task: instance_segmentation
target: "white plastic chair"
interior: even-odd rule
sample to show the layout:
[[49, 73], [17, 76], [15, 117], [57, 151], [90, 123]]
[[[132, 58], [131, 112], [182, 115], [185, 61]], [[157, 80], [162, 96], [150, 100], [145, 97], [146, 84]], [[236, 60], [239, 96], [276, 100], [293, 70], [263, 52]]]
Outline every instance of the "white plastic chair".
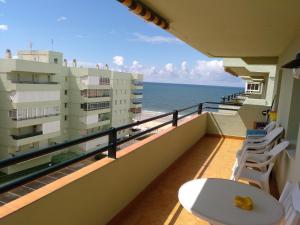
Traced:
[[264, 128], [264, 130], [268, 133], [272, 131], [274, 128], [275, 130], [276, 125], [277, 125], [275, 121], [270, 122], [268, 125], [267, 124]]
[[281, 136], [283, 132], [283, 128], [281, 127], [277, 127], [269, 133], [264, 137], [253, 140], [245, 140], [242, 149], [237, 152], [236, 156], [236, 160], [232, 169], [233, 172], [239, 165], [242, 157], [246, 152], [259, 153], [263, 153], [268, 151], [273, 148], [276, 143]]
[[[270, 191], [269, 186], [269, 177], [272, 170], [275, 162], [279, 154], [288, 147], [289, 143], [287, 140], [275, 146], [270, 152], [262, 154], [247, 153], [243, 155], [240, 163], [233, 172], [231, 179], [236, 181], [240, 179], [248, 181], [256, 184], [262, 189], [268, 192]], [[247, 158], [250, 157], [256, 158], [257, 162], [247, 162]]]
[[[275, 121], [273, 121], [268, 124], [262, 129], [261, 130], [264, 130], [266, 133], [266, 135], [276, 128], [277, 124]], [[248, 137], [247, 135], [247, 139], [256, 139], [261, 138], [261, 135], [257, 136], [253, 135], [249, 135]], [[257, 129], [259, 130], [261, 129]]]
[[284, 188], [280, 197], [279, 202], [283, 205], [285, 213], [285, 217], [283, 223], [280, 224], [285, 225], [299, 225], [300, 223], [300, 192], [299, 185], [296, 183], [287, 182]]

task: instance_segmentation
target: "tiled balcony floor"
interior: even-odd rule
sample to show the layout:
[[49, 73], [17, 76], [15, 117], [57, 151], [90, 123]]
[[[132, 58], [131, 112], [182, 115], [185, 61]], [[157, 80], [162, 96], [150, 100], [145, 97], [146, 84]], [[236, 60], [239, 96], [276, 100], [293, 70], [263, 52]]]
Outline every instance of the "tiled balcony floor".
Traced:
[[210, 136], [206, 136], [187, 152], [149, 186], [128, 206], [117, 216], [108, 225], [191, 225], [209, 224], [192, 215], [182, 208], [177, 197], [178, 190], [182, 184], [192, 179], [206, 177], [229, 178], [231, 174], [231, 169], [235, 159], [235, 154], [242, 144], [242, 140], [227, 138], [222, 138]]

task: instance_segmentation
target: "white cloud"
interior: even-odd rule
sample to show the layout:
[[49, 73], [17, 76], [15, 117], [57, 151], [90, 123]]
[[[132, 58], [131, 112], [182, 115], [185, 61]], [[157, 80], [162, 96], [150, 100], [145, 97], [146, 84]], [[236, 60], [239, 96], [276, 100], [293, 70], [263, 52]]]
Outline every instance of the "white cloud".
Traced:
[[124, 57], [120, 56], [114, 56], [113, 59], [113, 63], [117, 65], [118, 66], [122, 66], [124, 63]]
[[7, 31], [8, 29], [8, 25], [2, 24], [0, 24], [0, 31]]
[[174, 65], [172, 63], [168, 63], [164, 66], [164, 70], [168, 73], [172, 73], [174, 70]]
[[244, 84], [242, 80], [226, 73], [223, 68], [223, 60], [197, 60], [196, 62], [192, 62], [183, 61], [177, 65], [172, 63], [167, 63], [161, 66], [145, 65], [141, 64], [138, 60], [134, 60], [129, 66], [123, 63], [119, 65], [115, 63], [116, 65], [111, 69], [119, 71], [140, 73], [144, 75], [144, 81], [157, 82], [178, 83], [195, 84], [210, 85], [233, 86], [243, 86]]
[[0, 0], [0, 3], [6, 4], [6, 0]]
[[137, 41], [149, 43], [180, 43], [180, 40], [176, 38], [163, 36], [149, 36], [138, 33], [133, 33], [134, 38], [130, 40], [135, 41]]
[[66, 19], [68, 18], [64, 16], [60, 16], [62, 17], [57, 18], [57, 22], [60, 22], [68, 20]]
[[186, 61], [183, 61], [180, 65], [180, 67], [181, 71], [185, 74], [189, 73], [189, 69]]

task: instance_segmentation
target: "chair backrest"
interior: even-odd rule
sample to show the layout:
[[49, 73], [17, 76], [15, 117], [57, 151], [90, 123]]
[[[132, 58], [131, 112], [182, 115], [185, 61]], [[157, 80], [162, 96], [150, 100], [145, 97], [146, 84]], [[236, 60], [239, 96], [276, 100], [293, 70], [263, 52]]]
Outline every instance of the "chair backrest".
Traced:
[[276, 157], [277, 156], [284, 150], [289, 146], [289, 141], [284, 141], [274, 146], [267, 154], [272, 157]]
[[274, 141], [278, 139], [283, 132], [283, 127], [278, 127], [274, 129], [269, 133], [264, 137], [266, 138], [264, 138], [266, 143], [269, 144]]
[[276, 125], [276, 123], [277, 122], [273, 121], [271, 122], [267, 125], [264, 127], [264, 130], [268, 133], [275, 129]]
[[299, 206], [300, 198], [300, 192], [299, 185], [296, 183], [287, 182], [280, 197], [279, 202], [283, 205], [285, 213], [285, 225], [299, 225], [300, 221], [300, 216], [299, 212], [300, 212]]

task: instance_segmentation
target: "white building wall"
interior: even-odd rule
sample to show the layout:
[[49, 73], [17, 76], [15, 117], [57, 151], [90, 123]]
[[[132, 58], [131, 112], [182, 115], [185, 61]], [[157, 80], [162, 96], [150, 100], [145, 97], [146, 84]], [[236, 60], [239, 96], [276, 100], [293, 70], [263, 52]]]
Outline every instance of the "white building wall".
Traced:
[[53, 91], [13, 91], [10, 95], [10, 99], [11, 99], [13, 103], [35, 102], [56, 101], [59, 101], [60, 99], [60, 90], [55, 90]]
[[42, 129], [43, 133], [44, 134], [52, 133], [60, 131], [60, 121], [54, 121], [52, 122], [43, 123], [42, 125]]
[[99, 147], [104, 146], [108, 144], [108, 136], [103, 137], [99, 138], [86, 142], [87, 143], [84, 143], [80, 144], [80, 149], [84, 151], [88, 151], [97, 148], [95, 147]]
[[98, 114], [93, 114], [95, 115], [89, 115], [85, 117], [81, 117], [81, 119], [80, 119], [83, 123], [87, 125], [91, 124], [98, 123]]
[[[127, 73], [113, 72], [112, 79], [112, 87], [113, 91], [112, 100], [112, 127], [116, 127], [124, 125], [132, 122], [131, 119], [129, 111], [131, 102], [131, 74]], [[126, 135], [126, 132], [121, 132], [118, 137], [122, 137], [122, 136]]]

